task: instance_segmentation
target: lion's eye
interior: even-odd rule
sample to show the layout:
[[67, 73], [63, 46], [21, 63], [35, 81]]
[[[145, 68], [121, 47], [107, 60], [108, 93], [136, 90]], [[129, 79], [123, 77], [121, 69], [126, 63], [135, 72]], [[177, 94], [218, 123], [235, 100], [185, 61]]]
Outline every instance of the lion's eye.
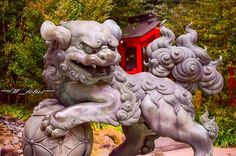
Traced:
[[88, 46], [85, 46], [84, 50], [88, 53], [90, 54], [94, 52], [94, 49]]
[[83, 43], [80, 43], [75, 46], [79, 49], [83, 49], [84, 45]]
[[84, 45], [85, 44], [81, 43], [78, 45], [82, 48]]
[[89, 54], [94, 53], [98, 50], [96, 49], [91, 47], [85, 43], [84, 42], [80, 42], [82, 43], [79, 43], [77, 47], [78, 49], [82, 49], [87, 53]]

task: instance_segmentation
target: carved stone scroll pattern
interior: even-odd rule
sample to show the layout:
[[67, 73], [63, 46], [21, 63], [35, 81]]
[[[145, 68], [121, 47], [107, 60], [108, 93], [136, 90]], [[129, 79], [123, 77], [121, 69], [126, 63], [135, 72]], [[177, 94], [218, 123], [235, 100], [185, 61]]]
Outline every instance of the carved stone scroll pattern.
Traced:
[[176, 46], [172, 46], [175, 39], [174, 34], [171, 30], [167, 29], [165, 26], [161, 25], [161, 30], [163, 37], [158, 38], [152, 42], [148, 45], [146, 53], [149, 58], [148, 62], [145, 62], [149, 69], [149, 71], [158, 77], [167, 77], [172, 76], [175, 82], [191, 92], [194, 92], [195, 89], [199, 87], [204, 91], [209, 94], [213, 94], [217, 93], [221, 91], [223, 86], [223, 77], [219, 73], [216, 68], [221, 61], [221, 57], [216, 61], [211, 61], [211, 60], [207, 53], [207, 48], [203, 49], [196, 45], [197, 39], [197, 32], [191, 28], [191, 24], [186, 26], [186, 34], [179, 36], [176, 40]]

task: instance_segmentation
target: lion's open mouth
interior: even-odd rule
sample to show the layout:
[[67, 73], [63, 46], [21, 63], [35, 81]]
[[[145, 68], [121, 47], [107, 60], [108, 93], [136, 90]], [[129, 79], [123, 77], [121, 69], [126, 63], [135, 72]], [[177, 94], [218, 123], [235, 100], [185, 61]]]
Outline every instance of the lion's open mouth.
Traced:
[[93, 65], [89, 66], [86, 66], [81, 63], [78, 61], [74, 60], [70, 60], [71, 64], [76, 67], [79, 68], [77, 67], [81, 68], [86, 71], [90, 73], [93, 77], [102, 76], [106, 76], [111, 75], [111, 74], [113, 71], [112, 66], [104, 66], [106, 67]]

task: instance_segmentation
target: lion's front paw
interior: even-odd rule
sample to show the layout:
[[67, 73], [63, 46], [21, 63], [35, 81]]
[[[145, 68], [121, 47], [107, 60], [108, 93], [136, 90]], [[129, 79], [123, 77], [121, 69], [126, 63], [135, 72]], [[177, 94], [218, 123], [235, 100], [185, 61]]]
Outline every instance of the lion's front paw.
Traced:
[[[56, 125], [60, 124], [61, 123], [52, 124], [52, 121], [49, 119], [53, 118], [52, 114], [50, 115], [45, 116], [43, 120], [42, 121], [41, 126], [40, 128], [47, 133], [47, 135], [51, 136], [53, 138], [57, 138], [64, 137], [67, 133], [67, 131], [62, 129], [62, 128], [57, 127]], [[55, 120], [54, 121], [55, 123]]]

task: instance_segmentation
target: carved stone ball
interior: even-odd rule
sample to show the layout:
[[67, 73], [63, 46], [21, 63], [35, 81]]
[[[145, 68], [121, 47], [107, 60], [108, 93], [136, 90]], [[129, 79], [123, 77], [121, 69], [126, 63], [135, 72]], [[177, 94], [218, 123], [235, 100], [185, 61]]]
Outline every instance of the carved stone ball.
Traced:
[[75, 127], [67, 133], [65, 137], [61, 138], [54, 139], [49, 136], [46, 135], [45, 132], [40, 129], [40, 124], [41, 124], [44, 117], [57, 110], [61, 108], [61, 106], [57, 105], [52, 105], [54, 106], [49, 106], [47, 107], [34, 112], [27, 122], [26, 122], [23, 134], [23, 144], [24, 156], [77, 156], [81, 155], [85, 156], [89, 156], [91, 155], [92, 147], [92, 132], [91, 128], [89, 124], [82, 124]]

